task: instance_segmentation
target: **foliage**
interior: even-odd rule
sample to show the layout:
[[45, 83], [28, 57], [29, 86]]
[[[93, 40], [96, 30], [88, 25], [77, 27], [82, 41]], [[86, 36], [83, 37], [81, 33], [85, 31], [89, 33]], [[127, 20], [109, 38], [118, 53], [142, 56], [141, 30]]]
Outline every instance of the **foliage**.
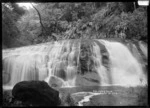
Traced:
[[38, 44], [37, 40], [37, 36], [41, 33], [40, 23], [39, 22], [38, 16], [36, 16], [35, 10], [30, 10], [30, 13], [29, 11], [25, 11], [27, 12], [23, 15], [25, 16], [22, 16], [20, 20], [17, 21], [17, 27], [21, 29], [18, 30], [21, 32], [20, 40], [24, 40], [26, 43], [26, 44], [30, 45], [31, 44], [35, 44], [37, 42]]
[[[69, 39], [78, 39], [82, 38], [86, 39], [101, 38], [112, 38], [116, 37], [126, 39], [130, 39], [147, 40], [147, 7], [139, 7], [135, 6], [133, 2], [92, 2], [70, 3], [64, 3], [58, 2], [56, 3], [34, 3], [37, 5], [34, 5], [39, 12], [40, 12], [41, 18], [42, 23], [45, 29], [43, 36], [42, 29], [38, 15], [35, 9], [33, 8], [24, 12], [20, 7], [17, 7], [17, 5], [12, 3], [7, 3], [11, 7], [15, 9], [11, 10], [7, 6], [3, 5], [3, 12], [2, 10], [3, 18], [3, 38], [5, 34], [5, 37], [3, 42], [6, 46], [6, 40], [12, 39], [10, 38], [14, 36], [14, 38], [27, 45], [35, 44], [45, 42], [56, 40]], [[13, 29], [7, 30], [10, 28], [15, 28]], [[11, 37], [10, 34], [14, 34]], [[16, 36], [20, 35], [20, 37]]]
[[19, 46], [23, 43], [19, 42], [18, 38], [20, 33], [18, 28], [16, 24], [16, 21], [26, 12], [22, 9], [24, 8], [17, 7], [19, 6], [14, 3], [3, 3], [2, 6], [2, 33], [3, 45], [6, 47], [10, 47], [10, 48], [12, 47]]

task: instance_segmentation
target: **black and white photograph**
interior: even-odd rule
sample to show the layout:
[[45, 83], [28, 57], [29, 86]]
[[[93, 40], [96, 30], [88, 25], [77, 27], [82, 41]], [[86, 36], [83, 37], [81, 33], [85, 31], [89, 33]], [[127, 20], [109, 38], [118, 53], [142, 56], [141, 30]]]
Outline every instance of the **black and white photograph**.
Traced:
[[137, 0], [129, 2], [59, 2], [47, 2], [33, 1], [1, 2], [2, 22], [2, 78], [2, 107], [14, 107], [61, 106], [134, 106], [149, 107], [148, 100], [148, 20], [149, 0]]

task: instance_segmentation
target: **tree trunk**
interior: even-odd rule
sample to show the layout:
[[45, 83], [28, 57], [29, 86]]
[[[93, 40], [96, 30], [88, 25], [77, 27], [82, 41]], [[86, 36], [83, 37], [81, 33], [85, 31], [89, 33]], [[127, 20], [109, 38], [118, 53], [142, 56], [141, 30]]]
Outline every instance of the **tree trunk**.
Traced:
[[[46, 32], [46, 30], [42, 22], [41, 14], [40, 13], [36, 7], [31, 3], [32, 7], [35, 9], [38, 14], [40, 22], [42, 29], [42, 34], [44, 34], [46, 36], [45, 34]], [[44, 32], [45, 30], [45, 33]]]

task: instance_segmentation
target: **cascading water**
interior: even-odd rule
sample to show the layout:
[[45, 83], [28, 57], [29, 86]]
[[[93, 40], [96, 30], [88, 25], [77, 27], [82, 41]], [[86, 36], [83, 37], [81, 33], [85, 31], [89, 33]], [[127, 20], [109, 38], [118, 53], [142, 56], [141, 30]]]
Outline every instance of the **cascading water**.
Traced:
[[110, 65], [110, 69], [111, 75], [113, 79], [111, 80], [113, 81], [112, 84], [122, 85], [129, 86], [143, 85], [147, 84], [147, 79], [145, 75], [144, 76], [143, 71], [141, 65], [132, 54], [126, 46], [120, 43], [116, 42], [110, 42], [102, 40], [100, 40], [100, 42], [102, 41], [105, 45], [105, 46], [109, 53], [110, 57], [109, 56], [111, 64]]
[[[147, 85], [147, 78], [145, 70], [142, 66], [142, 62], [139, 61], [142, 60], [141, 52], [147, 60], [147, 46], [142, 43], [139, 43], [139, 48], [141, 51], [140, 53], [136, 45], [132, 44], [128, 45], [124, 45], [123, 43], [115, 41], [110, 41], [102, 39], [96, 40], [67, 40], [55, 42], [51, 42], [34, 46], [25, 47], [8, 50], [3, 50], [3, 85], [8, 87], [13, 86], [18, 82], [22, 81], [37, 80], [43, 80], [47, 82], [51, 87], [53, 82], [58, 82], [60, 87], [68, 87], [77, 86], [76, 81], [78, 74], [95, 71], [99, 76], [99, 85], [103, 86], [104, 85], [110, 85], [133, 86], [138, 86], [138, 85], [142, 86]], [[129, 49], [131, 45], [133, 50]]]

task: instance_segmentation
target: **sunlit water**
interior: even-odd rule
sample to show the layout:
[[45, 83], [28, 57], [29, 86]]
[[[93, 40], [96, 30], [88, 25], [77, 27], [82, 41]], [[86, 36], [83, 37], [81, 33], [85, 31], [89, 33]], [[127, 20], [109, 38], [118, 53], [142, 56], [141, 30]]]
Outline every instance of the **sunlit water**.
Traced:
[[88, 102], [89, 102], [92, 97], [98, 95], [110, 94], [117, 95], [118, 93], [113, 91], [103, 90], [104, 91], [100, 91], [86, 92], [81, 92], [73, 93], [72, 96], [74, 95], [77, 96], [83, 96], [83, 100], [82, 98], [78, 103], [77, 106], [84, 106], [83, 103]]
[[[7, 76], [9, 80], [7, 83], [3, 84], [5, 88], [11, 88], [17, 83], [21, 81], [39, 80], [43, 80], [47, 82], [51, 87], [52, 78], [58, 82], [60, 87], [72, 87], [76, 86], [76, 79], [78, 72], [81, 72], [81, 65], [80, 61], [81, 51], [81, 40], [64, 40], [66, 41], [52, 42], [46, 43], [38, 45], [32, 46], [23, 47], [14, 49], [3, 50], [3, 79]], [[138, 85], [142, 86], [147, 85], [147, 77], [140, 61], [141, 57], [140, 53], [138, 54], [131, 52], [128, 47], [123, 44], [119, 42], [112, 42], [101, 39], [97, 40], [91, 40], [92, 43], [90, 49], [92, 53], [89, 57], [95, 62], [93, 67], [98, 74], [100, 79], [100, 86], [107, 85], [111, 85], [132, 86], [138, 86]], [[139, 46], [142, 52], [147, 59], [147, 46], [142, 43], [139, 43]], [[134, 52], [138, 52], [136, 47], [133, 43]], [[106, 48], [104, 53], [100, 44]], [[88, 72], [90, 69], [89, 64], [88, 66]]]

